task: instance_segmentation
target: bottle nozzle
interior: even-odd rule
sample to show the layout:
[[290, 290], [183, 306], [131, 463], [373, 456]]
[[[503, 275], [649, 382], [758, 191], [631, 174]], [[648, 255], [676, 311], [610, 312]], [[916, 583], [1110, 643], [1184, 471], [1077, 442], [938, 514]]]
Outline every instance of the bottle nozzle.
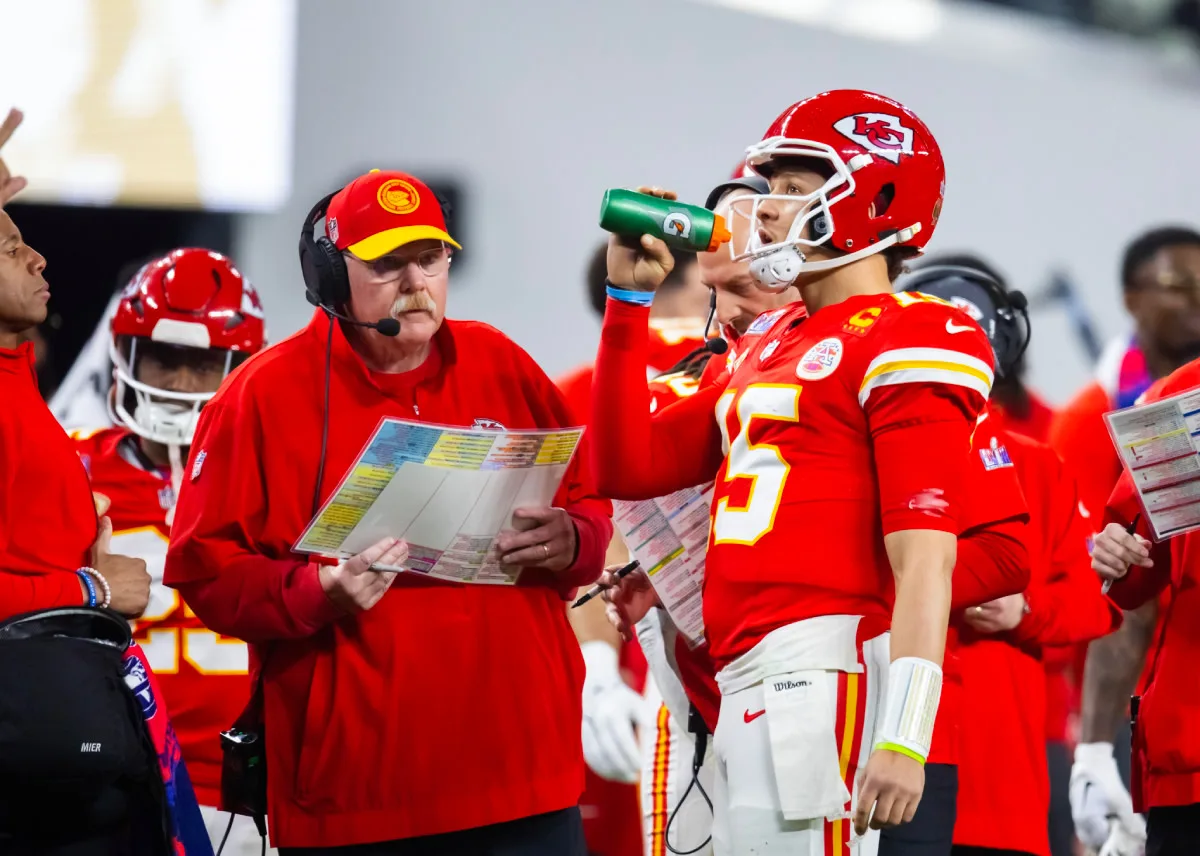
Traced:
[[732, 235], [727, 226], [724, 217], [719, 214], [714, 214], [712, 232], [707, 250], [708, 252], [712, 252], [716, 250], [723, 244], [732, 240]]

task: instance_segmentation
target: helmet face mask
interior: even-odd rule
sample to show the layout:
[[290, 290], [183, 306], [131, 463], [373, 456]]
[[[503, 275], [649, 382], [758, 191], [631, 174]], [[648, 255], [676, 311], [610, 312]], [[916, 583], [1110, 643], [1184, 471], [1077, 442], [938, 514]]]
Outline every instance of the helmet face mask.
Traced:
[[[145, 265], [126, 286], [112, 319], [109, 352], [113, 365], [114, 389], [107, 402], [111, 420], [143, 438], [170, 447], [189, 446], [192, 441], [200, 411], [232, 369], [266, 344], [262, 308], [254, 288], [224, 255], [201, 249], [178, 249]], [[177, 374], [185, 371], [190, 377], [185, 384]]]
[[[736, 261], [748, 260], [759, 285], [770, 290], [784, 289], [803, 273], [837, 268], [894, 246], [902, 246], [918, 256], [930, 238], [940, 213], [944, 186], [944, 165], [936, 142], [924, 123], [903, 105], [879, 95], [859, 90], [835, 90], [817, 95], [789, 107], [772, 124], [761, 142], [747, 148], [746, 165], [769, 178], [776, 168], [787, 169], [787, 161], [799, 159], [813, 165], [826, 179], [823, 185], [806, 193], [784, 193], [773, 183], [771, 194], [738, 200], [739, 212], [750, 220], [749, 239], [729, 249]], [[781, 208], [793, 217], [784, 236], [778, 224], [772, 230], [774, 241], [762, 238], [763, 211], [779, 212]], [[824, 258], [813, 261], [805, 257], [815, 247], [821, 247]]]
[[[760, 286], [775, 291], [790, 286], [799, 270], [794, 271], [784, 282], [778, 277], [766, 278], [760, 275], [765, 263], [796, 257], [801, 267], [807, 258], [802, 248], [827, 247], [834, 232], [834, 213], [831, 207], [854, 192], [855, 183], [846, 166], [833, 154], [829, 160], [833, 165], [833, 174], [814, 190], [807, 193], [770, 193], [738, 197], [730, 202], [731, 215], [747, 220], [750, 224], [741, 247], [730, 246], [734, 261], [749, 261]], [[783, 223], [790, 221], [785, 236], [775, 242], [764, 239], [764, 210], [766, 206]]]
[[[145, 338], [122, 336], [110, 340], [110, 356], [113, 362], [115, 392], [108, 400], [110, 418], [145, 439], [165, 445], [189, 446], [192, 440], [201, 409], [213, 396], [220, 383], [248, 355], [214, 349], [203, 350], [187, 346], [165, 345]], [[199, 385], [210, 389], [187, 392], [165, 388], [171, 375], [179, 370], [180, 364], [188, 366], [192, 375], [201, 377]], [[169, 379], [163, 384], [138, 379], [139, 375], [145, 376], [147, 363], [155, 367], [150, 373]]]

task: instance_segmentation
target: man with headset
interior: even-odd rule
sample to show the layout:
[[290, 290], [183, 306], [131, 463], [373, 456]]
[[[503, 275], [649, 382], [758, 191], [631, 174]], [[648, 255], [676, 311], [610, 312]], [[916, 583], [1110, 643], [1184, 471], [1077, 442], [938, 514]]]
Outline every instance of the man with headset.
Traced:
[[[443, 319], [453, 241], [437, 199], [424, 182], [404, 173], [371, 171], [317, 204], [304, 223], [300, 255], [309, 299], [319, 307], [307, 328], [249, 360], [202, 410], [177, 508], [165, 577], [210, 630], [249, 641], [260, 669], [270, 830], [281, 853], [326, 854], [354, 846], [358, 854], [584, 854], [577, 802], [584, 782], [580, 735], [583, 666], [561, 600], [599, 575], [611, 533], [610, 504], [594, 495], [583, 456], [577, 455], [551, 507], [518, 509], [497, 545], [502, 563], [527, 568], [518, 586], [469, 586], [370, 569], [404, 562], [408, 545], [387, 538], [335, 566], [317, 564], [290, 551], [316, 509], [335, 488], [383, 417], [457, 426], [551, 429], [570, 426], [567, 407], [552, 383], [527, 354], [500, 332], [482, 323]], [[325, 236], [313, 237], [323, 219]]]

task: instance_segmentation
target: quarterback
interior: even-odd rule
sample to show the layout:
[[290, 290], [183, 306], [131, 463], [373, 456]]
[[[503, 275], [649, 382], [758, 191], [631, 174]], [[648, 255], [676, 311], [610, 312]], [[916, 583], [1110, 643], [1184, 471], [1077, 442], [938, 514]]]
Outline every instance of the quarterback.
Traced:
[[723, 700], [715, 740], [714, 849], [719, 853], [841, 852], [850, 841], [850, 815], [868, 853], [878, 846], [874, 830], [911, 820], [920, 799], [938, 702], [961, 498], [960, 483], [974, 428], [992, 383], [992, 348], [969, 316], [941, 300], [891, 291], [891, 280], [904, 259], [921, 251], [934, 229], [943, 199], [944, 165], [930, 130], [910, 111], [892, 100], [861, 91], [832, 91], [791, 105], [748, 153], [749, 166], [769, 180], [769, 193], [741, 200], [755, 229], [733, 258], [749, 259], [755, 280], [766, 289], [799, 288], [803, 302], [779, 314], [769, 330], [743, 350], [718, 382], [648, 418], [649, 405], [606, 406], [633, 390], [653, 291], [671, 264], [665, 245], [649, 236], [609, 241], [609, 300], [597, 364], [592, 426], [601, 493], [618, 498], [646, 498], [715, 479], [712, 530], [707, 558], [704, 618]]
[[[263, 315], [256, 291], [228, 258], [209, 250], [190, 248], [173, 251], [144, 265], [126, 286], [111, 322], [111, 351], [115, 384], [108, 402], [114, 427], [96, 432], [76, 432], [75, 439], [98, 505], [113, 520], [113, 548], [145, 560], [152, 579], [150, 603], [135, 625], [135, 634], [161, 684], [209, 833], [216, 847], [227, 830], [230, 815], [219, 814], [221, 758], [219, 734], [234, 722], [249, 698], [248, 651], [245, 643], [209, 632], [182, 602], [176, 591], [163, 585], [163, 572], [175, 501], [199, 411], [230, 371], [264, 345]], [[250, 819], [241, 819], [231, 830], [225, 853], [259, 853], [261, 840]]]

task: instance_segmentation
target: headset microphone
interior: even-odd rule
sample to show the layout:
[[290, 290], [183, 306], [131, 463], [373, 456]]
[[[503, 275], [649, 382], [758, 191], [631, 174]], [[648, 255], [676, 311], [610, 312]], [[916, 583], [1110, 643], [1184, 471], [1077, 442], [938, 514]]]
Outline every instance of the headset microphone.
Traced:
[[320, 306], [327, 314], [351, 325], [374, 330], [385, 337], [394, 337], [399, 334], [401, 327], [400, 323], [397, 319], [390, 317], [382, 318], [375, 322], [365, 322], [356, 320], [337, 312], [326, 306]]
[[720, 335], [716, 336], [710, 337], [709, 332], [711, 330], [716, 310], [716, 290], [710, 292], [710, 309], [704, 330], [704, 348], [714, 355], [720, 355], [725, 353], [728, 349], [728, 343]]

